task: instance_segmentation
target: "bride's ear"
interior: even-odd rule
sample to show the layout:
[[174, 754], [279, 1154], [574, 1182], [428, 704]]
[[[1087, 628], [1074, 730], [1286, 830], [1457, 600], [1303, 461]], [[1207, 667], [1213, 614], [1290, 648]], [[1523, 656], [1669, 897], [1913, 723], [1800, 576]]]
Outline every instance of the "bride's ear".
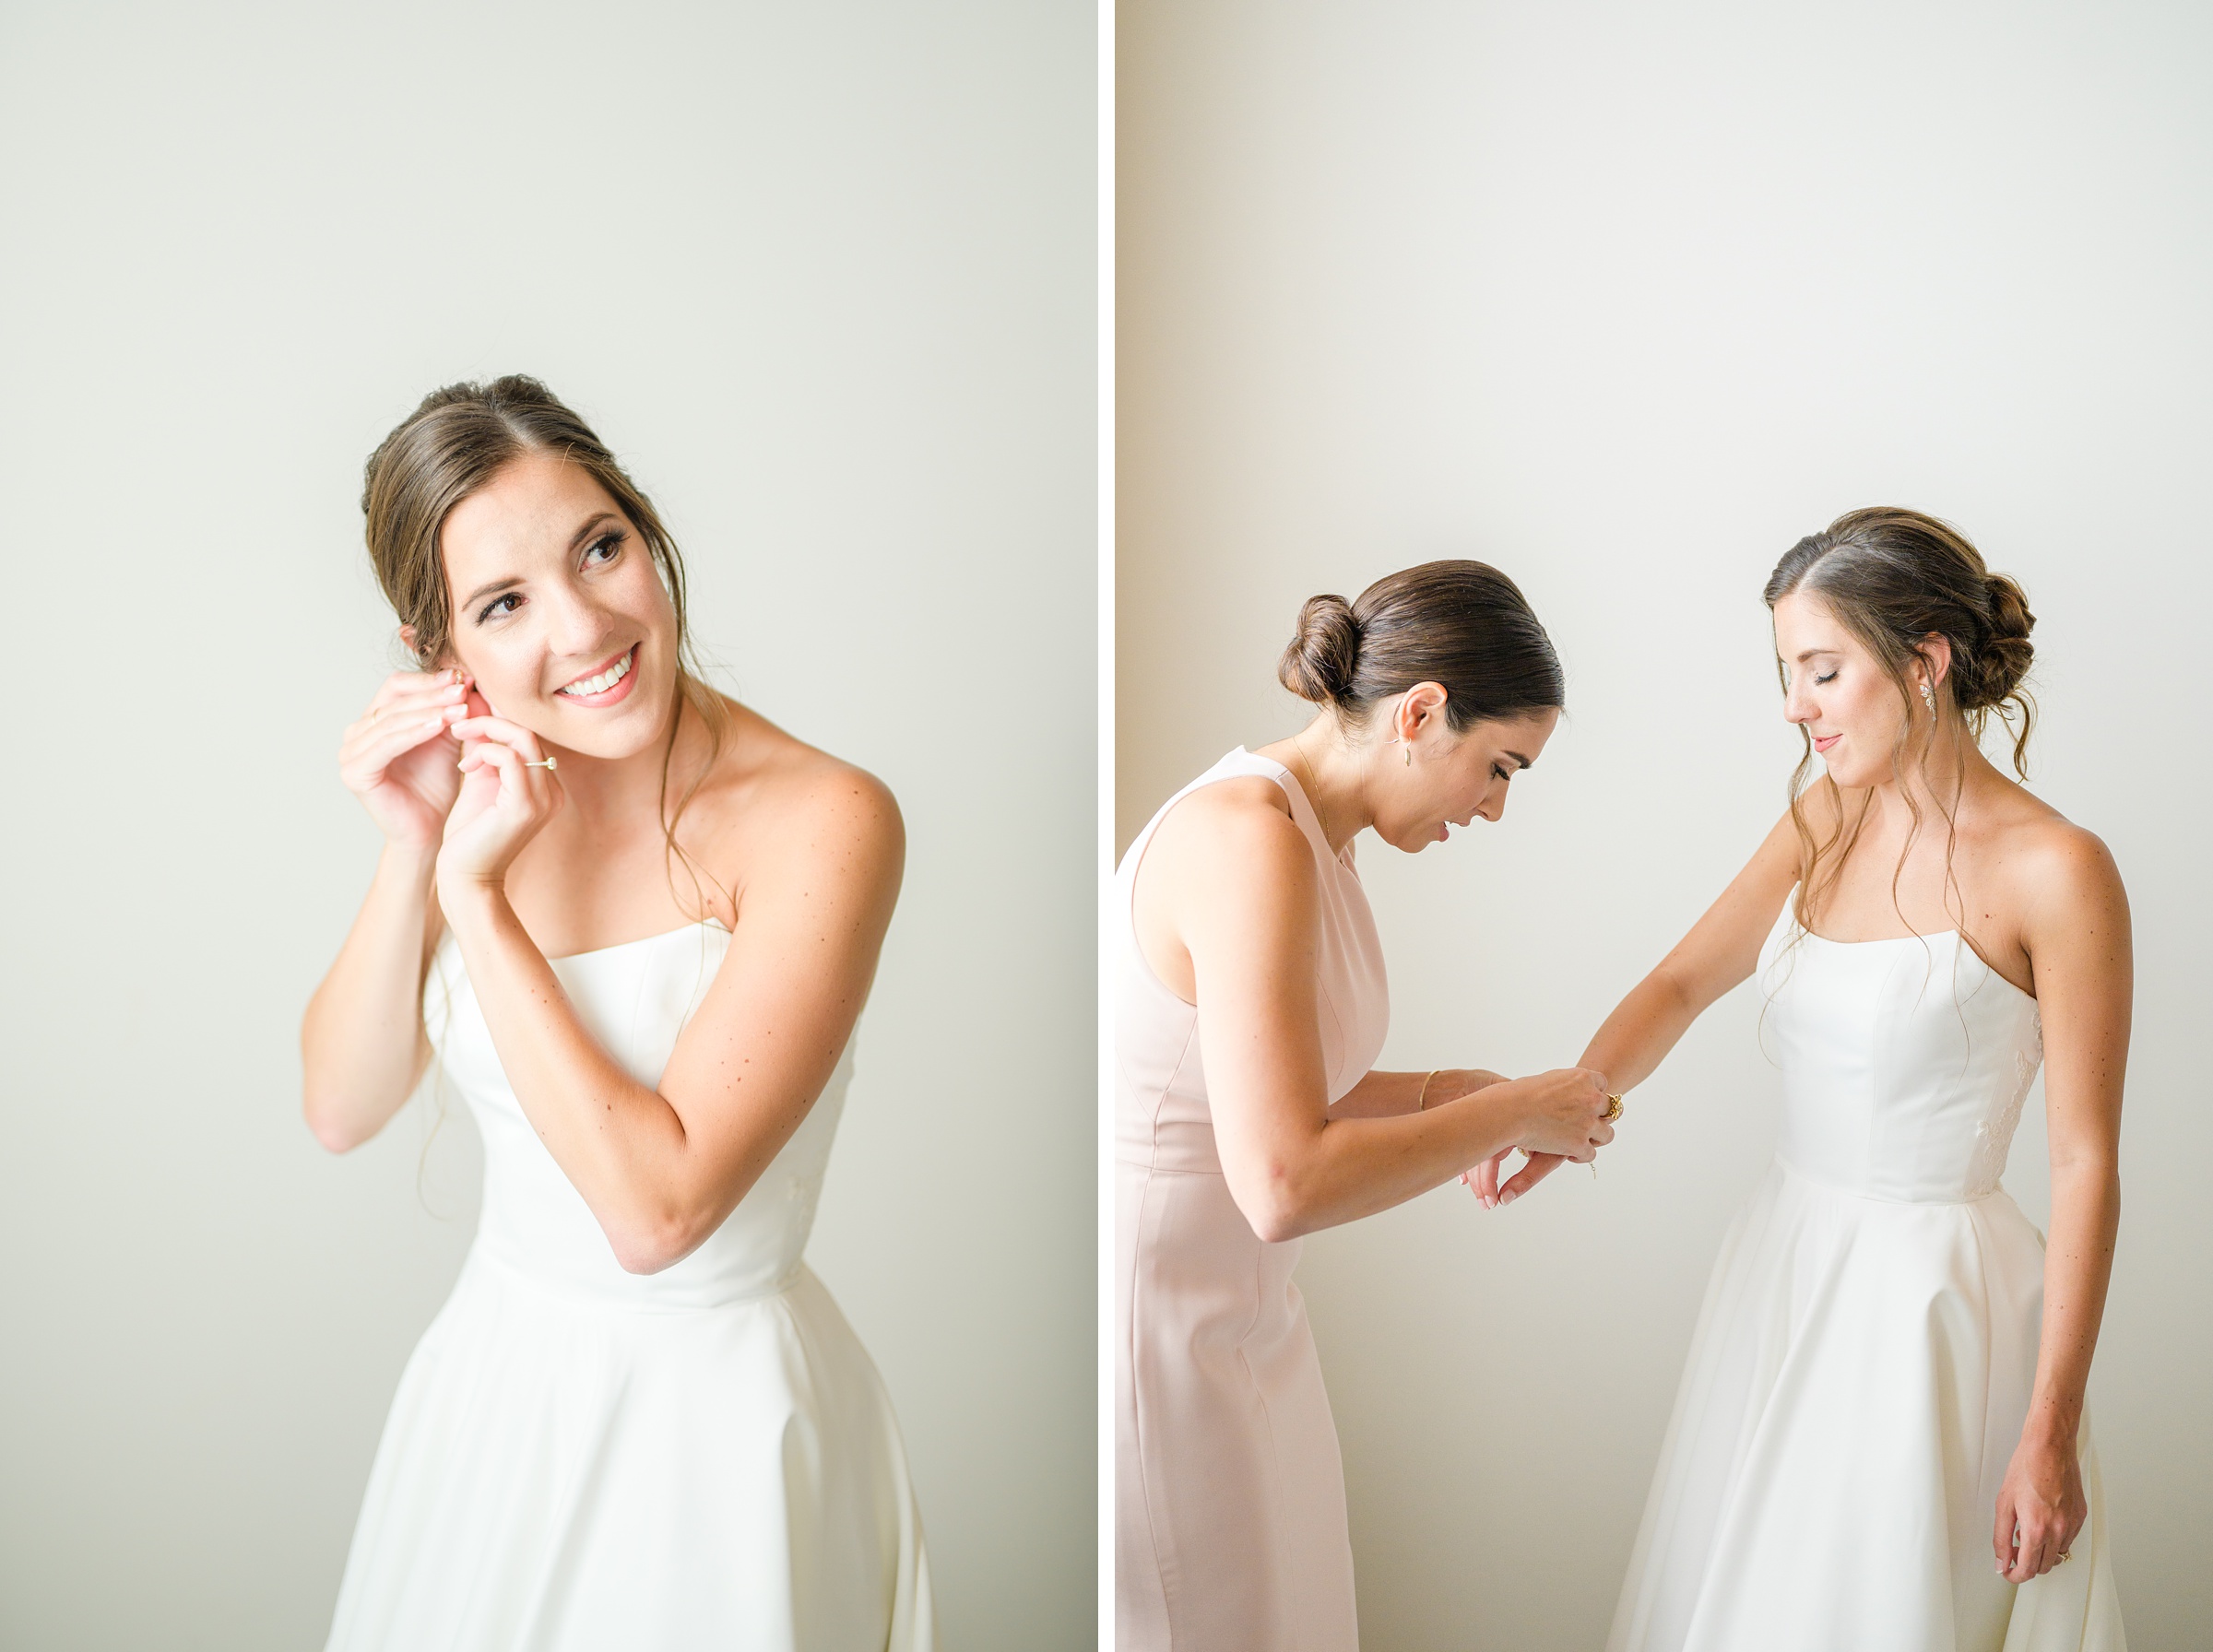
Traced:
[[1932, 631], [1923, 638], [1918, 649], [1928, 673], [1928, 682], [1931, 692], [1940, 688], [1947, 677], [1952, 659], [1952, 651], [1949, 640], [1943, 632]]

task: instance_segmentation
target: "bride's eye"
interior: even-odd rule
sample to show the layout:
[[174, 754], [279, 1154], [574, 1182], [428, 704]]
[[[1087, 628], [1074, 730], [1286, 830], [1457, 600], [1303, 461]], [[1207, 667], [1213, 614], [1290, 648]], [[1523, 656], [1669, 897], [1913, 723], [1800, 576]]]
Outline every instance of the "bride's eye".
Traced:
[[477, 622], [480, 624], [495, 617], [503, 617], [515, 611], [515, 608], [503, 606], [510, 604], [519, 605], [521, 599], [518, 593], [509, 592], [495, 597], [481, 609], [477, 617]]
[[589, 566], [604, 566], [615, 560], [627, 536], [621, 529], [609, 531], [592, 543], [585, 551], [585, 565]]
[[1492, 773], [1495, 778], [1503, 782], [1510, 782], [1513, 773], [1503, 769], [1502, 765], [1494, 762], [1492, 766]]
[[1826, 684], [1833, 680], [1838, 674], [1834, 669], [1826, 675], [1816, 675], [1814, 680], [1817, 685]]

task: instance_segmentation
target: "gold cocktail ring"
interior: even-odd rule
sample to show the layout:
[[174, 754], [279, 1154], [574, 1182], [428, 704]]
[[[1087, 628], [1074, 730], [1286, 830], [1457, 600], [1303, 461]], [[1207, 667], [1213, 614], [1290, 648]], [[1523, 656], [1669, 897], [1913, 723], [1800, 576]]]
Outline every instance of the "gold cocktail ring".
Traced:
[[1601, 1122], [1612, 1124], [1622, 1115], [1624, 1109], [1622, 1096], [1617, 1093], [1608, 1092], [1607, 1097], [1609, 1103], [1607, 1110], [1601, 1116]]
[[528, 767], [541, 767], [550, 771], [558, 769], [557, 758], [550, 756], [541, 761], [536, 761], [526, 760], [522, 766]]

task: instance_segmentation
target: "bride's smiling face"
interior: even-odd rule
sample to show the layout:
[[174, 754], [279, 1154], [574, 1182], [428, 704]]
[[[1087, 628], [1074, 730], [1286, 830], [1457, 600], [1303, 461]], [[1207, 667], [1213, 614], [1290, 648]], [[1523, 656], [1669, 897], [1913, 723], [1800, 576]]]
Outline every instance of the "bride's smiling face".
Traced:
[[1840, 786], [1856, 789], [1891, 783], [1896, 777], [1896, 752], [1908, 726], [1909, 705], [1881, 661], [1840, 621], [1831, 608], [1818, 596], [1797, 591], [1778, 600], [1772, 610], [1776, 650], [1785, 682], [1784, 717], [1805, 729], [1830, 778]]
[[589, 472], [555, 455], [533, 453], [513, 461], [450, 512], [440, 531], [440, 545], [453, 608], [451, 653], [495, 713], [566, 750], [609, 760], [634, 755], [662, 734], [677, 684], [675, 610], [643, 537]]

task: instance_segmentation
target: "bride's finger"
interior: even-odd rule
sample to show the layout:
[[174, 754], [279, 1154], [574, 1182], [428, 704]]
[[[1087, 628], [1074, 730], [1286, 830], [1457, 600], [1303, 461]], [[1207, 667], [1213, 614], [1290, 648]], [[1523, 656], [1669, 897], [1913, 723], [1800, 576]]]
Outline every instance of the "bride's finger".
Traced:
[[499, 739], [474, 739], [465, 750], [460, 765], [467, 772], [488, 767], [497, 771], [503, 796], [510, 792], [529, 806], [534, 806], [539, 801], [532, 783], [532, 769], [522, 753], [514, 746]]
[[440, 738], [449, 726], [449, 718], [441, 713], [425, 716], [396, 718], [350, 735], [340, 750], [341, 773], [349, 777], [371, 777], [383, 773], [392, 762], [427, 741]]
[[361, 721], [364, 726], [376, 726], [387, 722], [422, 715], [446, 706], [459, 707], [467, 691], [459, 683], [427, 686], [410, 690], [372, 707]]
[[1496, 1208], [1498, 1190], [1498, 1174], [1505, 1153], [1498, 1153], [1481, 1161], [1462, 1176], [1462, 1180], [1487, 1210]]
[[406, 717], [395, 717], [379, 724], [350, 728], [341, 745], [340, 766], [351, 768], [366, 761], [380, 768], [427, 740], [437, 738], [451, 726], [452, 716], [435, 709]]
[[379, 685], [364, 713], [364, 717], [380, 720], [409, 699], [444, 692], [462, 686], [466, 679], [457, 672], [448, 669], [435, 672], [400, 672], [390, 675]]
[[503, 747], [517, 752], [524, 761], [541, 772], [545, 772], [545, 754], [534, 732], [496, 716], [470, 716], [458, 722], [453, 726], [456, 738]]
[[1502, 1205], [1511, 1202], [1533, 1187], [1566, 1162], [1560, 1155], [1536, 1153], [1529, 1156], [1526, 1162], [1500, 1190], [1499, 1198]]

